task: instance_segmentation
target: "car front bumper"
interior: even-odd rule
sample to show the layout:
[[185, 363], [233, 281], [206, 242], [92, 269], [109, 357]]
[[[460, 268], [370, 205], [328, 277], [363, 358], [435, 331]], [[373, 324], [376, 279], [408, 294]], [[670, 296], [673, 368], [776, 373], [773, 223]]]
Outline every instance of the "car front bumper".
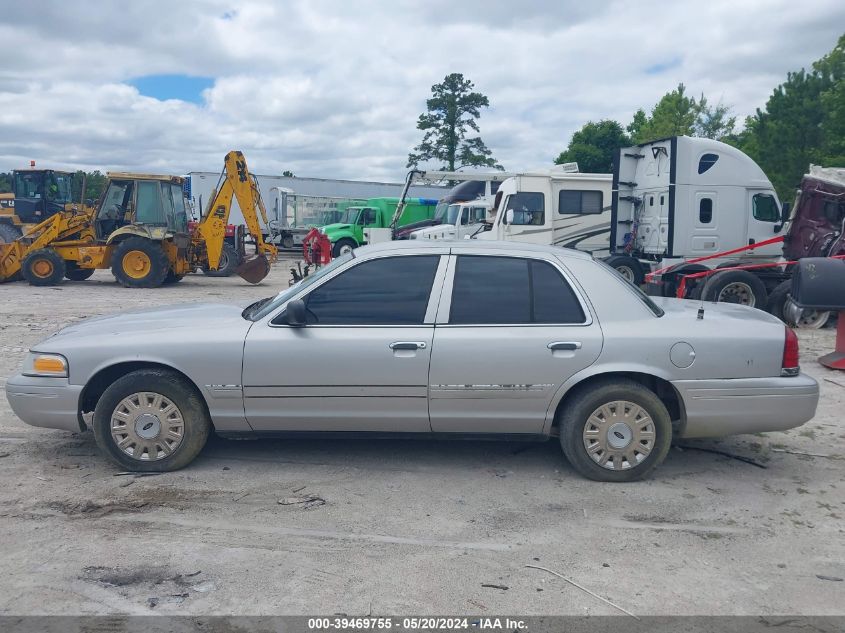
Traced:
[[79, 420], [79, 403], [82, 386], [69, 384], [67, 378], [53, 378], [24, 376], [19, 374], [6, 381], [6, 397], [13, 411], [21, 420], [33, 426], [61, 429], [78, 432], [83, 429]]
[[702, 438], [771, 431], [781, 431], [800, 426], [814, 417], [819, 398], [819, 387], [815, 379], [804, 374], [792, 377], [672, 381], [682, 398], [685, 411], [685, 423], [679, 434], [681, 438]]

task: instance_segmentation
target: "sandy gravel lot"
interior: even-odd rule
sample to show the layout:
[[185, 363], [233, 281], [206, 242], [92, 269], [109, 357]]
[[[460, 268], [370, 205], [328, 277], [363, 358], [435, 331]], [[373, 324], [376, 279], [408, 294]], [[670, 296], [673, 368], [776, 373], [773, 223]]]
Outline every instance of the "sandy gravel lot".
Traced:
[[[0, 394], [0, 614], [307, 614], [430, 613], [615, 614], [612, 608], [550, 574], [525, 567], [529, 564], [551, 568], [636, 614], [844, 614], [845, 564], [845, 428], [842, 421], [845, 375], [824, 369], [814, 359], [833, 347], [833, 330], [800, 333], [804, 369], [821, 381], [822, 399], [816, 419], [798, 430], [695, 444], [754, 459], [766, 469], [708, 452], [675, 449], [651, 480], [631, 485], [598, 484], [581, 479], [566, 465], [555, 442], [537, 444], [413, 441], [211, 441], [195, 464], [181, 472], [147, 477], [122, 476], [98, 454], [92, 435], [36, 429], [20, 423]], [[28, 347], [52, 331], [78, 319], [125, 309], [184, 301], [250, 301], [287, 286], [288, 268], [280, 263], [259, 288], [239, 280], [190, 276], [175, 287], [132, 291], [117, 286], [108, 272], [98, 272], [90, 281], [36, 289], [22, 283], [0, 285], [0, 383], [17, 370]], [[278, 500], [306, 494], [324, 501], [283, 506]]]

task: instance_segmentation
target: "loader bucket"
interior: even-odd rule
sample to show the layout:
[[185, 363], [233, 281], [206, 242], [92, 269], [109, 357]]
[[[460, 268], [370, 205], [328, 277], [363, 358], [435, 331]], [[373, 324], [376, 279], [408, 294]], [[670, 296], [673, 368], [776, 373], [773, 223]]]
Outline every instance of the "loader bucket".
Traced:
[[238, 275], [248, 282], [254, 284], [261, 282], [270, 272], [270, 265], [265, 255], [261, 254], [246, 259], [234, 270]]

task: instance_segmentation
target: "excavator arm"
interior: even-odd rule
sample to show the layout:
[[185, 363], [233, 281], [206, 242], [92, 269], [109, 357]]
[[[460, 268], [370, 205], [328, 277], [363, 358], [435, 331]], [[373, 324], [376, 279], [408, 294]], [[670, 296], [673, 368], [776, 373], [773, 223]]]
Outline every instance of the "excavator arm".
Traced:
[[224, 160], [224, 168], [216, 189], [196, 229], [196, 235], [205, 246], [205, 255], [207, 266], [212, 269], [217, 269], [222, 251], [233, 199], [237, 200], [245, 221], [248, 231], [255, 243], [255, 256], [244, 260], [235, 272], [251, 283], [257, 283], [269, 273], [269, 263], [277, 258], [278, 250], [274, 245], [265, 242], [259, 218], [268, 226], [267, 213], [255, 178], [250, 174], [243, 154], [239, 151], [229, 151]]

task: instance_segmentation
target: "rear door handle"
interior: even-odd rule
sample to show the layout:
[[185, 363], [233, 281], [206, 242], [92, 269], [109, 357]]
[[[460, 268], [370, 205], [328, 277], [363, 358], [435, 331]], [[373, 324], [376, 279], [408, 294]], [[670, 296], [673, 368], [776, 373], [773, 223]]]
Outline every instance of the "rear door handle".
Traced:
[[574, 351], [582, 348], [582, 342], [567, 342], [559, 341], [557, 342], [552, 342], [547, 345], [548, 348], [553, 351]]
[[419, 342], [397, 341], [389, 345], [390, 349], [395, 350], [409, 350], [426, 349], [426, 342]]

